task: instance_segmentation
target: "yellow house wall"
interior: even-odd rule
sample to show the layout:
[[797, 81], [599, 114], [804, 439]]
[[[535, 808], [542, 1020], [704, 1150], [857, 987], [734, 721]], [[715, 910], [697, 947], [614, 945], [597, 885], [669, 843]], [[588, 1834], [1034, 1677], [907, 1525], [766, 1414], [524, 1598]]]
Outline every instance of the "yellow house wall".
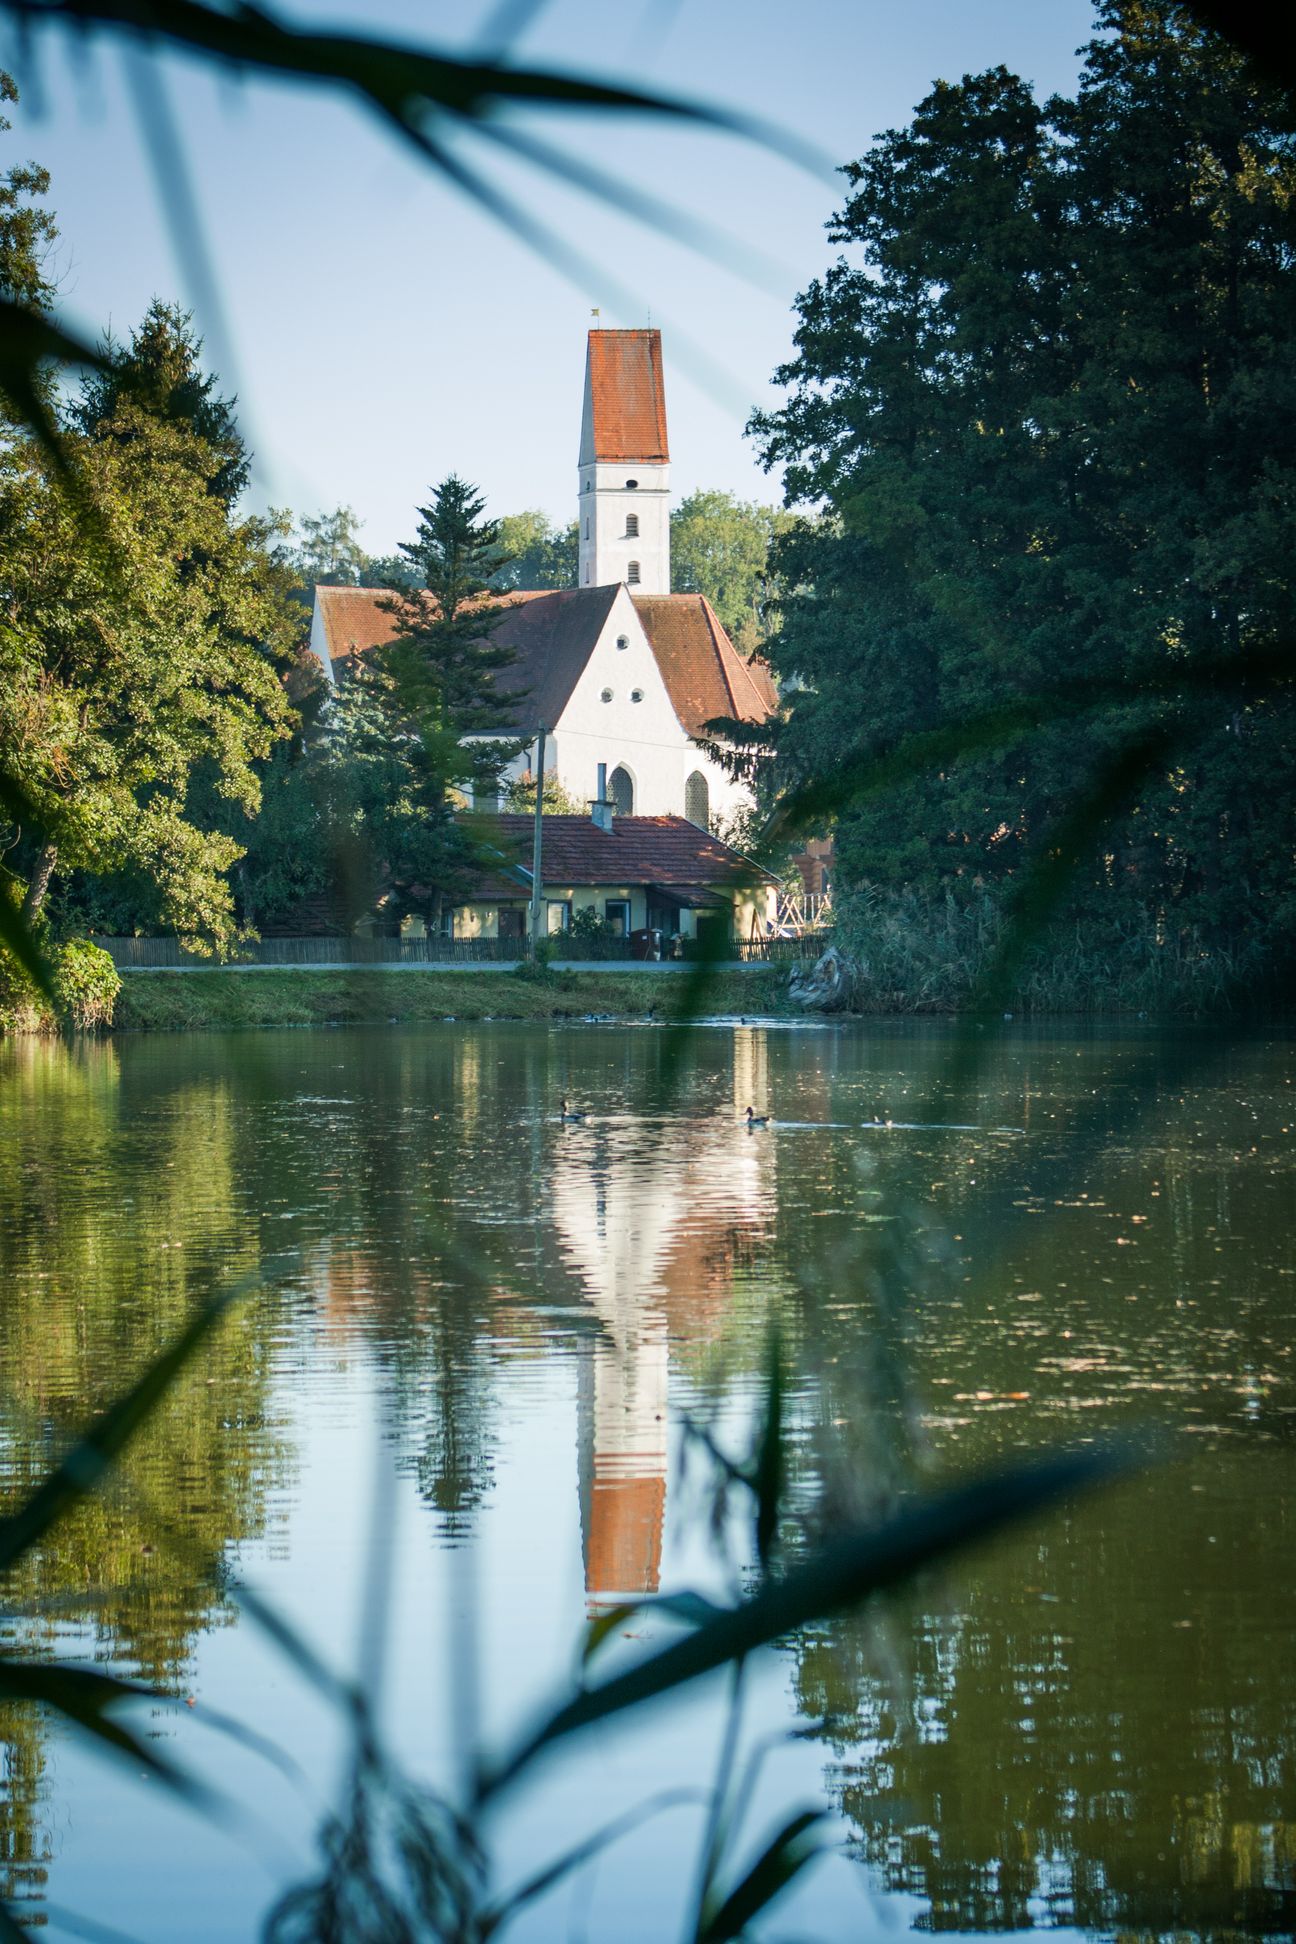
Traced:
[[[607, 900], [629, 901], [631, 931], [647, 926], [647, 894], [644, 888], [623, 885], [571, 886], [545, 884], [543, 891], [544, 902], [571, 904], [573, 914], [592, 907], [602, 918]], [[774, 887], [761, 887], [740, 894], [734, 905], [734, 936], [741, 941], [751, 937], [754, 917], [757, 936], [764, 936], [766, 925], [775, 916], [776, 896]], [[498, 939], [498, 907], [492, 903], [457, 907], [454, 914], [454, 936], [459, 939]], [[696, 937], [696, 913], [688, 908], [678, 913], [682, 936]]]

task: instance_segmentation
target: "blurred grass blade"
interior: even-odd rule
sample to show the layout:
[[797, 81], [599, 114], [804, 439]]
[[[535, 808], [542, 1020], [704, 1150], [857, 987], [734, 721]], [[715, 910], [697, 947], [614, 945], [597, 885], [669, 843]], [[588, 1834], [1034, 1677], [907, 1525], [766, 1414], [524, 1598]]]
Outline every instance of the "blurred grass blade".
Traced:
[[73, 366], [104, 368], [102, 353], [53, 321], [48, 315], [0, 294], [0, 391], [40, 443], [65, 484], [75, 484], [58, 424], [41, 384], [41, 368], [52, 361]]
[[847, 764], [787, 792], [776, 804], [761, 835], [763, 844], [822, 821], [854, 803], [969, 757], [980, 755], [1051, 725], [1112, 706], [1127, 707], [1132, 703], [1200, 699], [1218, 709], [1219, 697], [1292, 684], [1294, 666], [1285, 644], [1269, 644], [1233, 656], [1151, 666], [1137, 665], [1116, 678], [1085, 679], [1042, 688], [1025, 697], [905, 737], [892, 748]]
[[686, 1591], [678, 1594], [654, 1595], [616, 1606], [598, 1615], [589, 1622], [581, 1654], [582, 1664], [587, 1663], [606, 1638], [627, 1620], [641, 1613], [663, 1612], [692, 1626], [701, 1626], [726, 1610], [698, 1593]]
[[64, 1664], [21, 1660], [0, 1657], [0, 1696], [7, 1700], [40, 1705], [51, 1708], [107, 1746], [143, 1766], [182, 1796], [208, 1805], [215, 1800], [207, 1789], [159, 1755], [147, 1742], [107, 1716], [107, 1710], [124, 1702], [144, 1700], [153, 1705], [171, 1699], [152, 1689], [92, 1670]]
[[0, 1570], [6, 1569], [38, 1542], [69, 1509], [98, 1485], [108, 1467], [159, 1403], [175, 1379], [231, 1305], [261, 1281], [259, 1275], [245, 1279], [229, 1291], [202, 1304], [183, 1332], [151, 1363], [136, 1384], [89, 1425], [59, 1465], [44, 1479], [19, 1511], [0, 1520]]
[[682, 1787], [664, 1791], [618, 1817], [566, 1852], [519, 1887], [488, 1908], [480, 1919], [482, 1939], [488, 1938], [527, 1905], [545, 1894], [565, 1877], [619, 1838], [639, 1827], [650, 1818], [673, 1807], [695, 1804], [704, 1798], [704, 1792], [695, 1788]]
[[698, 958], [685, 977], [676, 1016], [666, 1030], [661, 1067], [661, 1081], [668, 1099], [678, 1085], [684, 1064], [691, 1050], [690, 1028], [703, 1013], [721, 965], [729, 961], [730, 941], [720, 935], [720, 927], [715, 927], [713, 933], [698, 940]]
[[[85, 1944], [142, 1944], [139, 1939], [114, 1927], [70, 1910], [52, 1901], [47, 1901], [44, 1906], [51, 1926], [56, 1930], [85, 1941]], [[31, 1938], [25, 1933], [28, 1944]]]
[[1238, 5], [1236, 0], [1189, 0], [1188, 10], [1209, 28], [1230, 40], [1264, 72], [1288, 89], [1296, 89], [1296, 31], [1291, 14], [1270, 6]]
[[528, 132], [494, 123], [481, 123], [479, 127], [481, 135], [634, 220], [657, 230], [776, 296], [784, 297], [793, 273], [769, 255], [699, 217]]
[[999, 1008], [1011, 995], [1028, 952], [1040, 942], [1071, 886], [1084, 857], [1092, 852], [1097, 836], [1147, 774], [1168, 758], [1177, 741], [1175, 725], [1164, 721], [1126, 741], [1096, 771], [1072, 806], [1044, 833], [1014, 888], [1006, 922], [969, 995], [947, 1063], [923, 1110], [933, 1116], [954, 1119], [977, 1073], [990, 1057], [995, 1041], [980, 1029], [977, 1015], [988, 1007]]
[[770, 1571], [777, 1534], [784, 1482], [783, 1383], [781, 1341], [776, 1327], [769, 1336], [765, 1420], [754, 1469], [753, 1488], [756, 1500], [755, 1531], [758, 1558], [764, 1572]]
[[[51, 969], [20, 909], [11, 901], [4, 888], [0, 886], [0, 945], [10, 952], [48, 1002], [55, 1006], [56, 1000]], [[17, 780], [0, 770], [0, 813], [29, 831], [42, 831], [42, 821], [32, 801]], [[3, 318], [0, 316], [0, 340], [3, 335]], [[5, 388], [0, 374], [0, 391]]]
[[823, 1845], [813, 1837], [828, 1811], [818, 1809], [803, 1811], [792, 1817], [777, 1833], [747, 1873], [713, 1913], [704, 1915], [696, 1934], [697, 1944], [726, 1944], [742, 1935], [749, 1923], [781, 1895], [799, 1873], [821, 1853]]
[[[242, 398], [239, 364], [208, 242], [199, 195], [166, 91], [165, 78], [157, 62], [150, 62], [137, 44], [123, 49], [126, 76], [151, 162], [156, 193], [168, 228], [175, 257], [181, 267], [216, 365], [237, 401]], [[256, 448], [256, 425], [247, 426], [247, 401], [243, 399], [242, 410], [248, 442]]]
[[1178, 738], [1173, 724], [1159, 723], [1124, 742], [1094, 773], [1071, 807], [1047, 830], [1015, 888], [1008, 921], [997, 946], [981, 973], [969, 1002], [970, 1012], [997, 1000], [1014, 982], [1025, 954], [1048, 927], [1077, 870], [1103, 828], [1147, 774], [1167, 759]]
[[317, 31], [280, 21], [265, 8], [245, 6], [227, 10], [198, 0], [4, 0], [8, 11], [23, 23], [106, 27], [196, 50], [238, 67], [284, 74], [358, 93], [376, 112], [413, 133], [430, 111], [441, 109], [479, 119], [505, 105], [642, 112], [735, 134], [773, 148], [818, 175], [829, 172], [832, 164], [800, 136], [747, 114], [637, 89], [593, 81], [568, 73], [519, 68], [493, 60], [454, 58], [407, 42]]
[[1131, 1468], [1130, 1454], [1109, 1449], [1040, 1460], [998, 1471], [909, 1505], [887, 1524], [856, 1529], [820, 1549], [815, 1556], [764, 1586], [754, 1597], [624, 1672], [582, 1692], [560, 1707], [515, 1753], [479, 1784], [479, 1800], [504, 1788], [549, 1745], [667, 1693], [779, 1639], [807, 1623], [853, 1607], [870, 1594], [905, 1581], [925, 1567], [1007, 1525], [1079, 1491], [1111, 1480]]
[[50, 968], [22, 914], [10, 901], [4, 890], [0, 887], [0, 945], [12, 955], [45, 999], [53, 1006], [57, 1003]]

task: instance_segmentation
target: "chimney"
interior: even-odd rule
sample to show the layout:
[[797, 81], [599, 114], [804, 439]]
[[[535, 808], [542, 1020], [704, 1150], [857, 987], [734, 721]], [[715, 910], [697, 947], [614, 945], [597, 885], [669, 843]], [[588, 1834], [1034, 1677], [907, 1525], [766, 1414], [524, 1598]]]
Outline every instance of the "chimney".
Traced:
[[607, 763], [599, 763], [597, 772], [598, 780], [597, 786], [598, 794], [591, 804], [592, 819], [597, 828], [612, 835], [613, 802], [607, 797]]

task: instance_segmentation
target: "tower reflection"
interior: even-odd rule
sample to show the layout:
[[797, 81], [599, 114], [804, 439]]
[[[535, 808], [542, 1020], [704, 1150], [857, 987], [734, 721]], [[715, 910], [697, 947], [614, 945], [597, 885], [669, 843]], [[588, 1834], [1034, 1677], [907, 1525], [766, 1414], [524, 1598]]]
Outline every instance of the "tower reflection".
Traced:
[[[600, 1327], [583, 1353], [578, 1382], [579, 1487], [586, 1597], [590, 1610], [659, 1590], [667, 1487], [671, 1343], [685, 1338], [692, 1349], [716, 1331], [724, 1314], [738, 1262], [751, 1245], [772, 1204], [775, 1145], [746, 1137], [728, 1105], [716, 1117], [685, 1125], [597, 1119], [565, 1132], [552, 1166], [552, 1215], [562, 1253]], [[735, 1048], [735, 1095], [751, 1088], [751, 1047]]]

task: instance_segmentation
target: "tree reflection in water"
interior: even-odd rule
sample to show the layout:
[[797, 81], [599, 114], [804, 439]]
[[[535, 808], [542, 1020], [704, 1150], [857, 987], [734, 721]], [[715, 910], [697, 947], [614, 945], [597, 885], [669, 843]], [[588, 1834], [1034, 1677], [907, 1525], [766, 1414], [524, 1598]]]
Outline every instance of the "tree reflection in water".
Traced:
[[[1146, 1087], [1136, 1121], [1117, 1112], [1133, 1088], [1128, 1044], [1016, 1034], [977, 1096], [971, 1133], [912, 1126], [945, 1049], [940, 1033], [699, 1031], [681, 1092], [666, 1092], [660, 1034], [486, 1027], [5, 1049], [0, 1094], [4, 1494], [16, 1499], [73, 1425], [116, 1393], [213, 1281], [291, 1247], [305, 1264], [294, 1294], [253, 1303], [220, 1335], [133, 1453], [129, 1474], [213, 1560], [266, 1528], [285, 1476], [278, 1400], [351, 1362], [379, 1374], [397, 1467], [416, 1482], [438, 1547], [464, 1547], [484, 1524], [506, 1440], [503, 1395], [530, 1362], [571, 1367], [569, 1435], [587, 1609], [659, 1586], [681, 1500], [669, 1468], [669, 1411], [742, 1415], [759, 1391], [768, 1328], [778, 1324], [788, 1368], [788, 1550], [846, 1517], [889, 1508], [917, 1482], [1150, 1420], [1165, 1428], [1177, 1463], [970, 1560], [911, 1596], [788, 1645], [787, 1661], [802, 1721], [821, 1724], [827, 1779], [858, 1854], [887, 1886], [918, 1898], [930, 1928], [1294, 1929], [1295, 1579], [1286, 1488], [1292, 1422], [1289, 1102], [1285, 1048], [1235, 1047], [1207, 1082]], [[144, 1502], [125, 1490], [92, 1502], [5, 1594], [31, 1648], [63, 1636], [174, 1692], [183, 1692], [198, 1636], [232, 1617], [220, 1588], [159, 1547]], [[5, 1711], [0, 1890], [37, 1898], [51, 1860], [43, 1731], [30, 1711]], [[918, 1240], [918, 1270], [902, 1302], [885, 1267], [899, 1220]], [[776, 1129], [753, 1140], [737, 1124], [748, 1099], [773, 1106]], [[555, 1120], [563, 1091], [589, 1106], [579, 1126]], [[1098, 1104], [1099, 1137], [1076, 1147], [1070, 1130]]]
[[[236, 1119], [231, 1087], [222, 1081], [176, 1082], [134, 1101], [114, 1047], [89, 1041], [73, 1047], [28, 1040], [0, 1048], [0, 1220], [3, 1236], [4, 1302], [0, 1310], [1, 1504], [6, 1508], [24, 1499], [87, 1418], [120, 1396], [146, 1363], [177, 1336], [196, 1298], [261, 1261], [263, 1237], [246, 1218], [236, 1179]], [[26, 1556], [3, 1585], [8, 1650], [112, 1660], [116, 1668], [170, 1694], [183, 1694], [199, 1636], [236, 1618], [218, 1577], [226, 1547], [262, 1533], [284, 1461], [267, 1395], [273, 1313], [267, 1304], [249, 1304], [215, 1337], [200, 1367], [186, 1372], [130, 1449], [115, 1488], [92, 1496], [59, 1524], [56, 1541]], [[0, 1715], [5, 1784], [0, 1794], [0, 1895], [22, 1902], [45, 1880], [51, 1837], [39, 1827], [44, 1801], [44, 1723], [31, 1707], [7, 1706]], [[159, 1518], [200, 1557], [218, 1563], [215, 1579], [195, 1574], [192, 1558], [159, 1541]]]

